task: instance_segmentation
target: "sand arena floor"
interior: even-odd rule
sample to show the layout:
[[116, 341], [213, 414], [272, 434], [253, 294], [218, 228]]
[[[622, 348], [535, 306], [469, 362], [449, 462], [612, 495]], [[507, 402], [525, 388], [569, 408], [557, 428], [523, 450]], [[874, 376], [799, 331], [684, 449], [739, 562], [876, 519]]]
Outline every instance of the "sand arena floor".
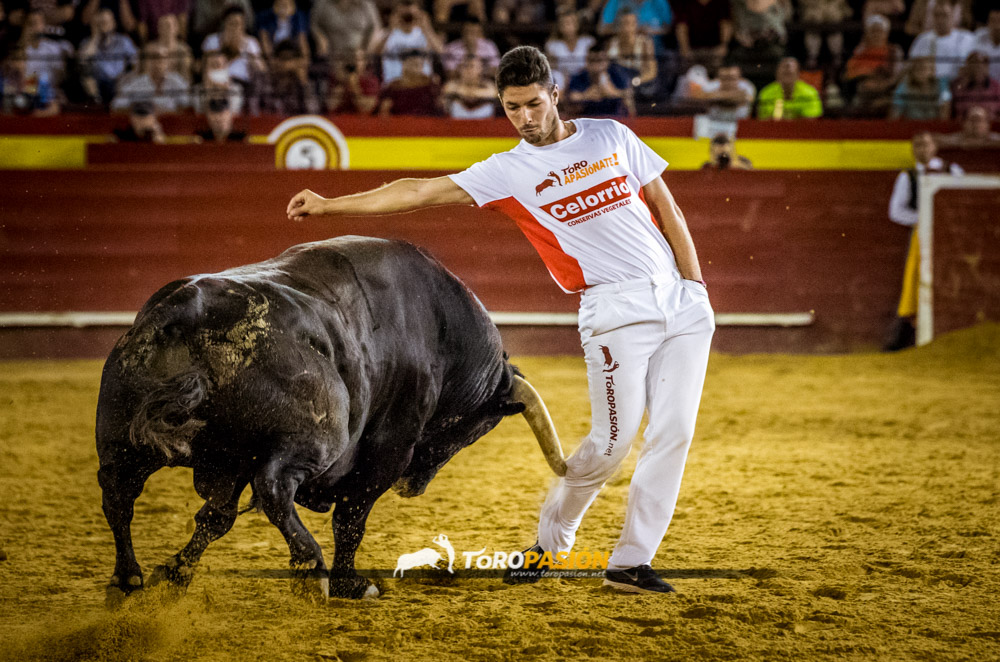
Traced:
[[[157, 589], [115, 613], [103, 609], [104, 587], [113, 566], [113, 544], [101, 511], [93, 428], [100, 362], [0, 363], [0, 640], [2, 659], [187, 660], [532, 660], [576, 659], [779, 660], [1000, 660], [1000, 326], [983, 326], [898, 355], [819, 357], [713, 355], [699, 425], [674, 522], [654, 563], [681, 592], [674, 596], [626, 596], [602, 590], [599, 579], [551, 579], [534, 586], [506, 587], [497, 580], [386, 580], [388, 591], [375, 602], [310, 603], [291, 596], [287, 581], [266, 574], [287, 567], [287, 547], [261, 513], [243, 514], [229, 534], [209, 548], [187, 596], [173, 601]], [[405, 500], [390, 493], [376, 505], [358, 559], [359, 567], [392, 569], [398, 555], [432, 545], [431, 537], [446, 532], [457, 550], [517, 550], [533, 542], [535, 517], [551, 476], [524, 422], [511, 418], [445, 466], [423, 497]], [[187, 541], [199, 503], [188, 470], [172, 469], [154, 474], [138, 503], [133, 529], [139, 561], [148, 572]], [[517, 362], [546, 399], [569, 451], [588, 430], [584, 366], [578, 358], [525, 358]], [[622, 514], [635, 451], [587, 515], [577, 541], [578, 549], [611, 549]], [[333, 546], [328, 516], [304, 512], [304, 520], [330, 555]]]

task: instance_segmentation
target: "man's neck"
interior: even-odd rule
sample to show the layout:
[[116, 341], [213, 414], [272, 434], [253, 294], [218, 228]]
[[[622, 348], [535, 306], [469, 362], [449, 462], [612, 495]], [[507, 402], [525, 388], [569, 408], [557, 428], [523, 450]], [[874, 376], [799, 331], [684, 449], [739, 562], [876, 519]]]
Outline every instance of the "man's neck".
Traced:
[[550, 145], [566, 139], [576, 132], [576, 127], [573, 123], [559, 119], [555, 129], [546, 140], [533, 146], [540, 147]]

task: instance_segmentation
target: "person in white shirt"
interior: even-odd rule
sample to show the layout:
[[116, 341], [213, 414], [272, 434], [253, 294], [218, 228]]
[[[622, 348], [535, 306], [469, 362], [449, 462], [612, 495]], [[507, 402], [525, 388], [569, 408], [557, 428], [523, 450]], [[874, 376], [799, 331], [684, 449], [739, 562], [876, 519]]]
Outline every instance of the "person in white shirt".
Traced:
[[[402, 54], [414, 51], [420, 51], [430, 55], [441, 55], [443, 44], [431, 26], [429, 15], [419, 5], [415, 0], [401, 0], [393, 9], [389, 19], [389, 27], [372, 43], [371, 52], [382, 56], [382, 81], [385, 86], [402, 76]], [[429, 76], [433, 73], [430, 58], [426, 58], [423, 70], [424, 75]]]
[[626, 127], [611, 119], [561, 121], [558, 110], [560, 95], [545, 55], [531, 46], [520, 46], [503, 55], [497, 75], [497, 87], [504, 110], [523, 140], [512, 150], [495, 155], [458, 174], [430, 179], [401, 179], [375, 190], [328, 200], [307, 189], [292, 197], [286, 211], [291, 221], [318, 215], [379, 215], [449, 204], [474, 204], [502, 212], [514, 220], [538, 252], [556, 283], [567, 292], [582, 292], [579, 325], [589, 380], [593, 429], [566, 462], [566, 472], [549, 493], [540, 517], [537, 543], [524, 553], [534, 559], [504, 576], [507, 583], [530, 583], [542, 578], [544, 559], [570, 550], [585, 512], [627, 455], [645, 410], [649, 414], [644, 446], [633, 475], [623, 529], [609, 561], [604, 584], [623, 591], [665, 593], [674, 591], [650, 565], [671, 520], [697, 415], [715, 322], [695, 249], [683, 215], [660, 176], [667, 163]]
[[914, 41], [909, 52], [909, 58], [930, 57], [935, 61], [935, 76], [948, 82], [955, 78], [961, 66], [972, 49], [975, 39], [971, 32], [963, 29], [956, 29], [950, 3], [940, 2], [933, 7], [933, 29], [920, 34]]
[[913, 320], [917, 312], [920, 260], [920, 250], [917, 232], [919, 175], [931, 173], [949, 173], [954, 176], [961, 176], [965, 172], [956, 164], [946, 164], [937, 154], [937, 144], [930, 132], [922, 132], [912, 138], [912, 148], [915, 161], [915, 167], [901, 172], [896, 179], [890, 199], [889, 218], [895, 223], [912, 228], [908, 253], [904, 271], [902, 289], [897, 311], [897, 316], [883, 349], [885, 351], [896, 351], [913, 345], [915, 340]]
[[579, 16], [575, 10], [567, 9], [559, 12], [553, 33], [545, 45], [545, 52], [552, 63], [553, 69], [553, 74], [558, 76], [557, 84], [564, 85], [574, 76], [584, 70], [588, 53], [591, 47], [596, 43], [596, 39], [588, 34], [581, 34]]
[[266, 72], [262, 50], [256, 38], [246, 33], [246, 15], [240, 6], [232, 6], [225, 11], [220, 32], [207, 36], [202, 45], [202, 53], [222, 51], [230, 57], [228, 68], [231, 78], [244, 85], [250, 85], [255, 77]]
[[1000, 81], [1000, 9], [992, 9], [988, 15], [987, 25], [976, 32], [975, 39], [972, 50], [985, 54], [989, 58], [990, 78]]
[[143, 50], [143, 59], [142, 74], [124, 77], [119, 84], [117, 93], [111, 104], [111, 110], [124, 110], [130, 108], [136, 103], [142, 101], [150, 102], [158, 114], [179, 112], [190, 107], [190, 85], [178, 72], [170, 70], [171, 64], [167, 49], [158, 42], [149, 42]]

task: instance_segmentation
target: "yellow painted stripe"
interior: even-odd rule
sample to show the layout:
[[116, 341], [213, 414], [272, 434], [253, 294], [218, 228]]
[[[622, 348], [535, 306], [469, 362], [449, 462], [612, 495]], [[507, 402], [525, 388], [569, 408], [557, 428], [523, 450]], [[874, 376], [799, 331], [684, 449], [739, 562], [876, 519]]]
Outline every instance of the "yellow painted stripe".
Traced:
[[0, 136], [0, 169], [74, 169], [86, 167], [86, 143], [91, 142], [100, 142], [106, 140], [106, 137], [90, 136]]
[[[758, 170], [900, 170], [913, 165], [909, 140], [806, 140], [740, 139], [737, 144], [738, 152], [750, 159]], [[432, 170], [459, 171], [498, 152], [509, 150], [517, 144], [516, 139], [500, 138], [440, 137], [347, 137], [351, 170]], [[86, 164], [86, 143], [107, 141], [106, 136], [0, 136], [0, 169], [84, 168]], [[671, 170], [697, 170], [708, 158], [708, 141], [688, 138], [646, 137], [645, 142], [670, 163]], [[251, 136], [250, 142], [258, 144], [266, 142], [265, 136]]]

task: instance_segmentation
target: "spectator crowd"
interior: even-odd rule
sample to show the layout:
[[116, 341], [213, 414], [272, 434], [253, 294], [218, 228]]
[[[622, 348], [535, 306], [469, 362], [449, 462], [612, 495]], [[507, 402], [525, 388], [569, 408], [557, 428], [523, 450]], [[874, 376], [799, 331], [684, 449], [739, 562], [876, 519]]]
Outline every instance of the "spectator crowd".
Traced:
[[445, 116], [456, 118], [487, 118], [501, 113], [493, 78], [502, 51], [519, 44], [534, 44], [548, 53], [568, 114], [611, 116], [700, 114], [718, 123], [750, 117], [783, 121], [825, 116], [922, 119], [972, 118], [989, 126], [1000, 114], [1000, 2], [994, 0], [473, 0], [0, 0], [0, 113], [54, 115], [63, 112], [130, 112], [138, 117], [192, 111], [226, 122], [239, 115], [308, 113]]

